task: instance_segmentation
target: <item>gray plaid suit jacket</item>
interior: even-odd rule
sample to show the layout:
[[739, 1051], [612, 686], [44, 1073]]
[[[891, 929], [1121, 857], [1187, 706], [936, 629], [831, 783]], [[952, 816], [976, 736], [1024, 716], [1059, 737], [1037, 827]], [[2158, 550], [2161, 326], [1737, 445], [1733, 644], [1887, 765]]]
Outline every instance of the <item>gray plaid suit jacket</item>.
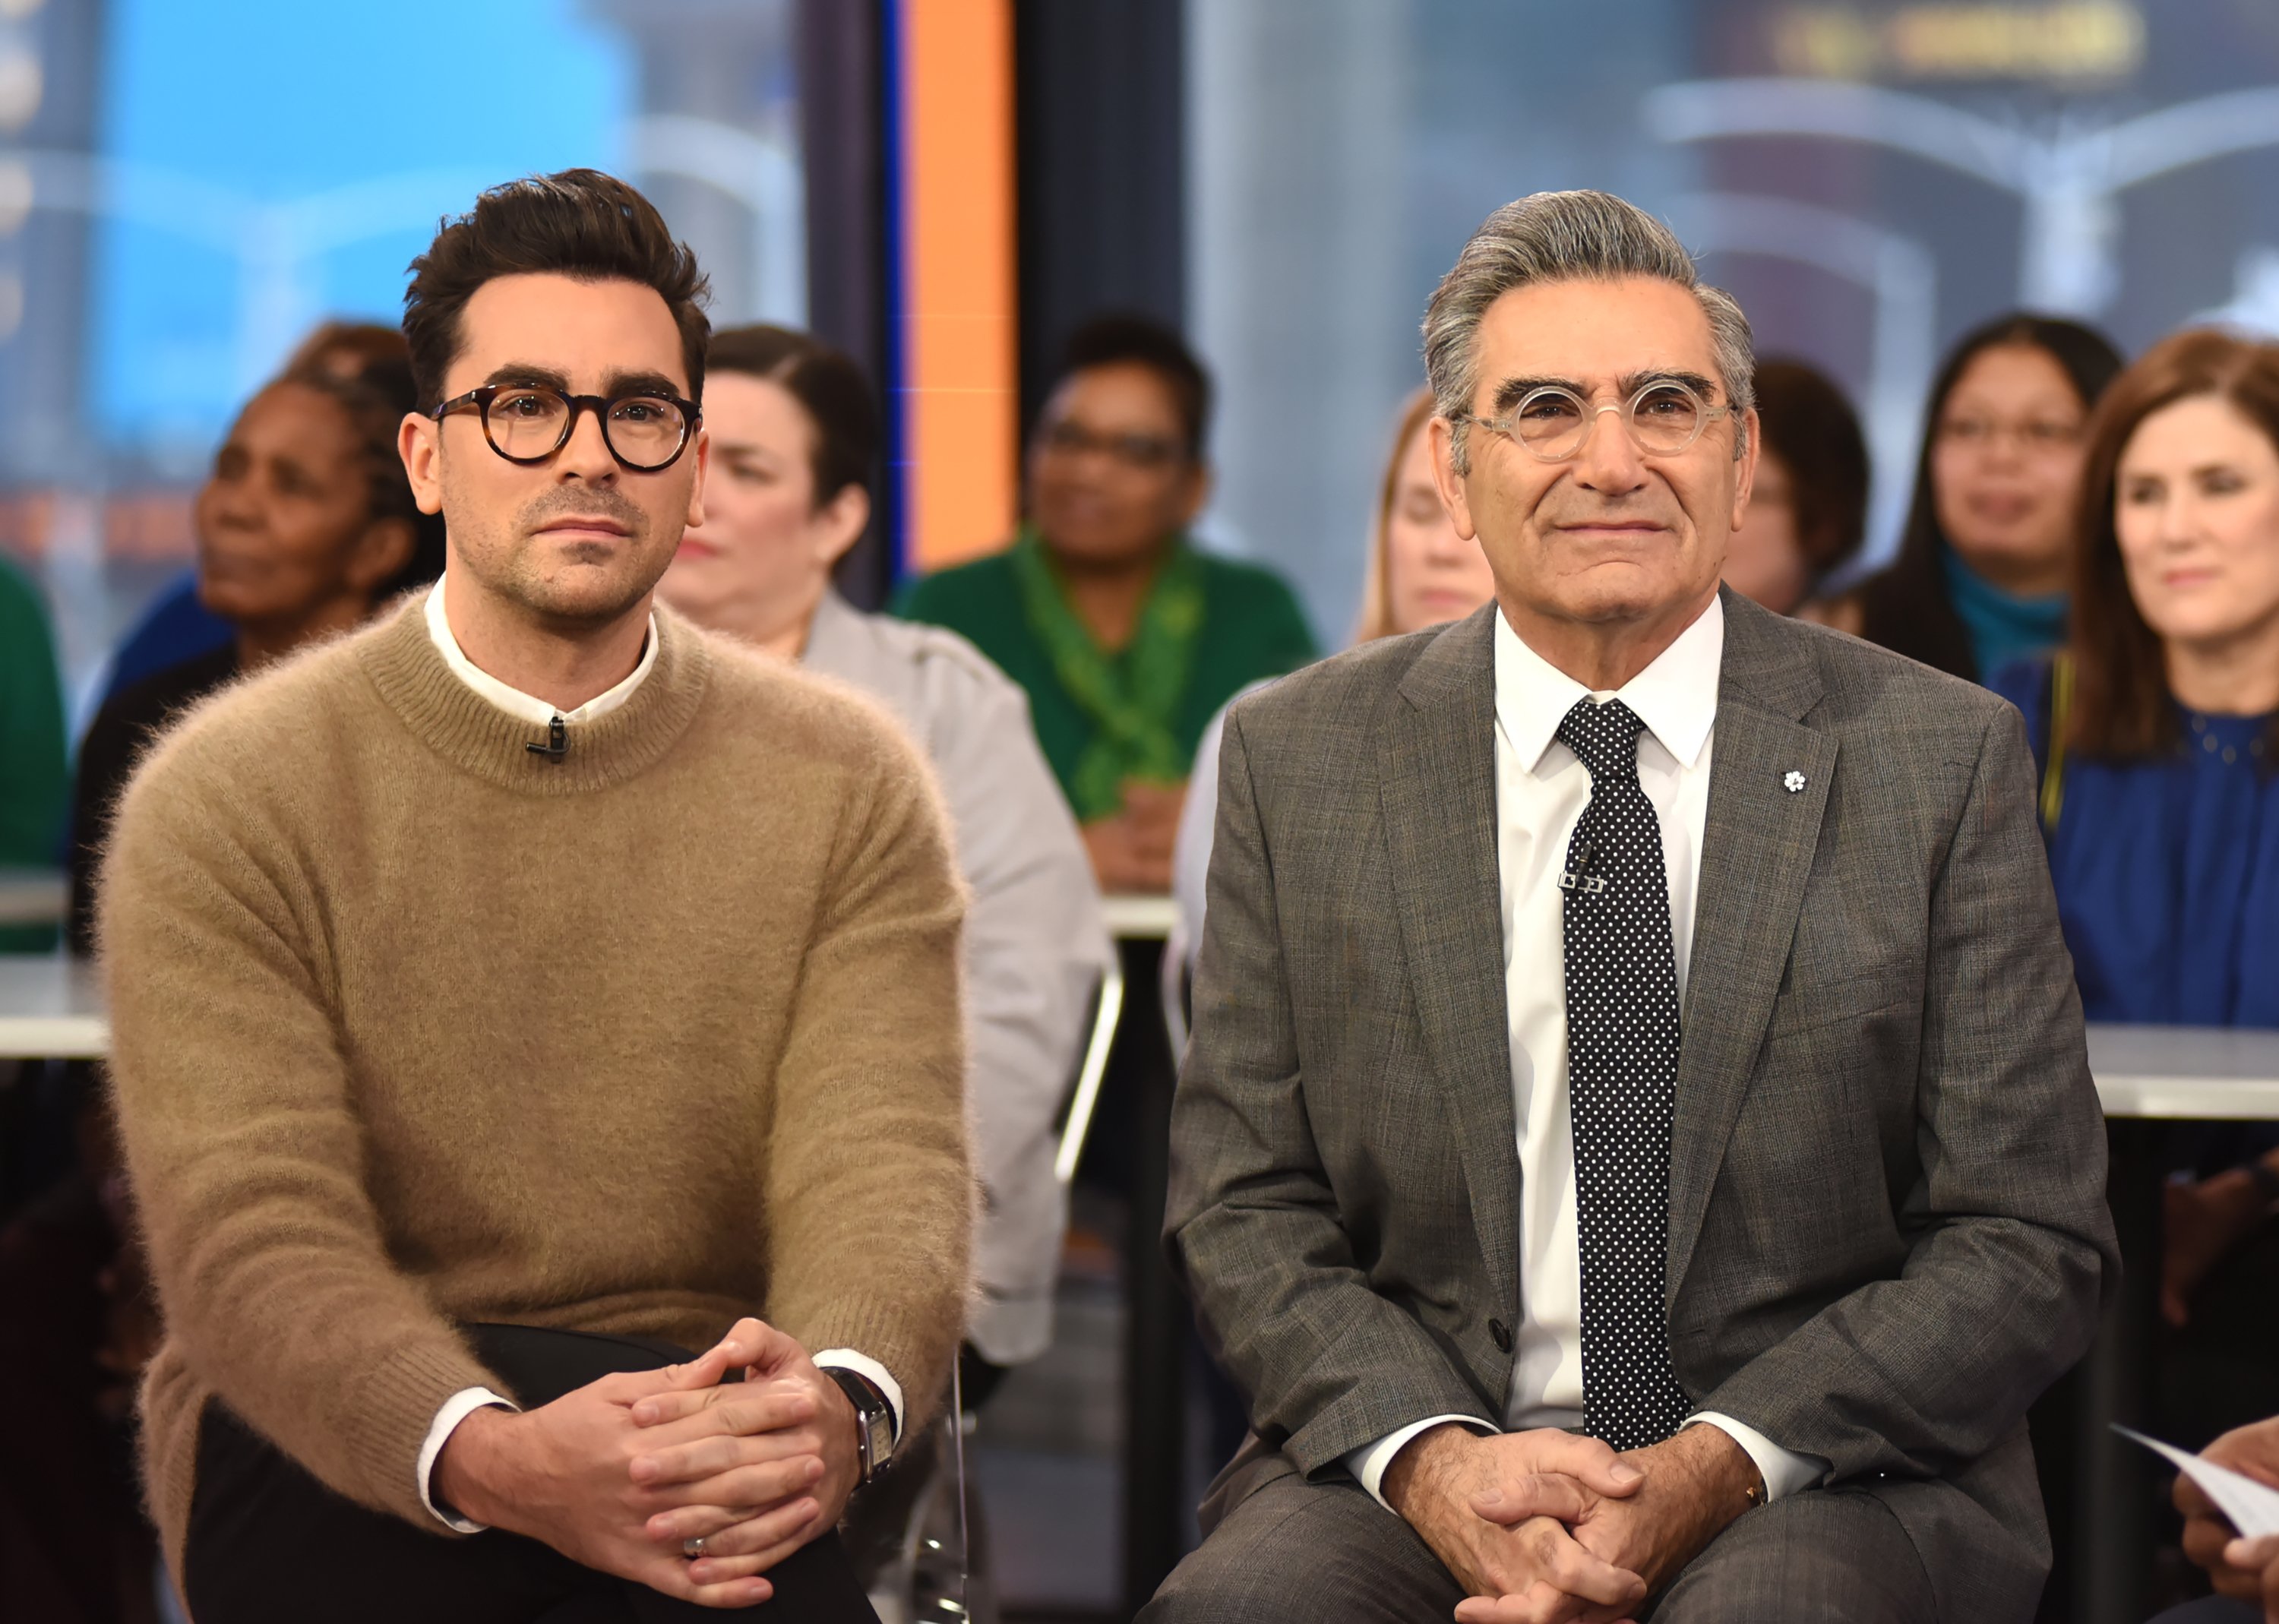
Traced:
[[[1777, 617], [1730, 594], [1677, 1096], [1666, 1279], [1675, 1369], [1690, 1398], [1833, 1464], [1832, 1485], [1882, 1497], [1915, 1541], [1948, 1620], [2029, 1617], [2050, 1561], [2024, 1416], [2028, 1405], [2085, 1351], [2117, 1259], [2104, 1195], [2104, 1132], [2033, 806], [2034, 776], [2019, 713], [1988, 693], [1852, 639]], [[1346, 1452], [1429, 1414], [1502, 1419], [1520, 1299], [1517, 1148], [1498, 904], [1491, 607], [1453, 626], [1369, 645], [1295, 674], [1235, 705], [1227, 718], [1193, 1034], [1175, 1104], [1167, 1241], [1214, 1347], [1247, 1397], [1257, 1437], [1227, 1482], [1235, 1499], [1283, 1472], [1335, 1475]]]

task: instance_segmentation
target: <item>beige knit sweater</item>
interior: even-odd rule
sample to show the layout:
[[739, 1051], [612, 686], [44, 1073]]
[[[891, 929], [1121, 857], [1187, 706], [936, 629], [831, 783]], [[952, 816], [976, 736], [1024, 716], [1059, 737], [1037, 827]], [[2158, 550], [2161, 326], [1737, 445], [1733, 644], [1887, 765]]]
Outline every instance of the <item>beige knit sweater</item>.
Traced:
[[661, 609], [657, 663], [625, 707], [573, 732], [558, 765], [525, 749], [542, 734], [488, 705], [449, 672], [413, 602], [382, 624], [238, 685], [191, 715], [154, 750], [125, 797], [104, 882], [101, 930], [119, 1119], [168, 1332], [143, 1385], [146, 1475], [165, 1546], [180, 1574], [201, 1409], [215, 1395], [334, 1490], [441, 1534], [418, 1496], [416, 1457], [440, 1405], [467, 1386], [507, 1387], [474, 1359], [451, 1322], [502, 1321], [710, 1344], [740, 1314], [759, 1314], [814, 1351], [848, 1345], [885, 1364], [920, 1425], [937, 1401], [960, 1335], [971, 1220], [956, 948], [963, 903], [931, 778], [894, 726], [853, 696], [703, 634]]

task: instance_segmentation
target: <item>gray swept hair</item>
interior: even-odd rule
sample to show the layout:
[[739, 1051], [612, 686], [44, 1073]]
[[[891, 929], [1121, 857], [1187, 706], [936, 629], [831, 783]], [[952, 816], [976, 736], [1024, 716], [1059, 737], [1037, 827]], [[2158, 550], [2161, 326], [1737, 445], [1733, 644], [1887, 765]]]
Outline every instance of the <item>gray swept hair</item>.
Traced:
[[1477, 332], [1485, 310], [1503, 294], [1529, 285], [1641, 277], [1664, 280], [1692, 293], [1707, 319], [1727, 404], [1734, 410], [1736, 458], [1746, 449], [1746, 412], [1754, 405], [1753, 338], [1747, 319], [1731, 295], [1702, 281], [1696, 263], [1667, 226], [1620, 197], [1597, 190], [1536, 193], [1493, 211], [1469, 240], [1430, 299], [1423, 327], [1425, 364], [1438, 413], [1452, 422], [1454, 465], [1459, 475], [1469, 471], [1468, 421], [1477, 385]]

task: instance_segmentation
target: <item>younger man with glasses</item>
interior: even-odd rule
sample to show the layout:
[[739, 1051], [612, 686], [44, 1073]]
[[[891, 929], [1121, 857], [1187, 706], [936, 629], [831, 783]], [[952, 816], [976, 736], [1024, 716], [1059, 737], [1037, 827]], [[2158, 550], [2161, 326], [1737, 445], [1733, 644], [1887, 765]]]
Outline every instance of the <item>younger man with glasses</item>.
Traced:
[[143, 1391], [146, 1468], [168, 1556], [198, 1621], [659, 1620], [772, 1598], [787, 1620], [871, 1619], [832, 1531], [849, 1495], [935, 1403], [956, 1343], [971, 1225], [955, 959], [961, 906], [934, 791], [911, 747], [860, 703], [699, 632], [651, 603], [684, 525], [702, 520], [703, 279], [644, 198], [609, 176], [579, 170], [492, 190], [415, 262], [404, 325], [424, 410], [405, 418], [399, 447], [421, 505], [448, 520], [445, 579], [378, 627], [271, 670], [201, 710], [157, 748], [123, 803], [101, 917], [123, 1133], [169, 1331]]
[[905, 616], [960, 632], [1027, 692], [1040, 742], [1082, 825], [1098, 879], [1108, 892], [1168, 891], [1171, 848], [1195, 748], [1206, 723], [1241, 688], [1314, 658], [1312, 637], [1288, 587], [1270, 571], [1198, 552], [1186, 537], [1209, 490], [1203, 450], [1209, 389], [1207, 375], [1177, 335], [1134, 317], [1098, 318], [1074, 333], [1029, 447], [1025, 523], [1010, 550], [917, 582], [898, 607]]

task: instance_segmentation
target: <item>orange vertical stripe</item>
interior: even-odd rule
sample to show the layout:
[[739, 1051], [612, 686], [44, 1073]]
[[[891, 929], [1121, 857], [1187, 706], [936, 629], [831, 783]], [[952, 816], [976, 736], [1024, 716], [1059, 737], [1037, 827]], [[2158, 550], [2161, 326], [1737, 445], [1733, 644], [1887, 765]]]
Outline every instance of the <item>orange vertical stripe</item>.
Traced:
[[1017, 397], [1012, 0], [903, 0], [904, 341], [909, 563], [917, 571], [936, 569], [998, 549], [1012, 533], [1017, 510]]

